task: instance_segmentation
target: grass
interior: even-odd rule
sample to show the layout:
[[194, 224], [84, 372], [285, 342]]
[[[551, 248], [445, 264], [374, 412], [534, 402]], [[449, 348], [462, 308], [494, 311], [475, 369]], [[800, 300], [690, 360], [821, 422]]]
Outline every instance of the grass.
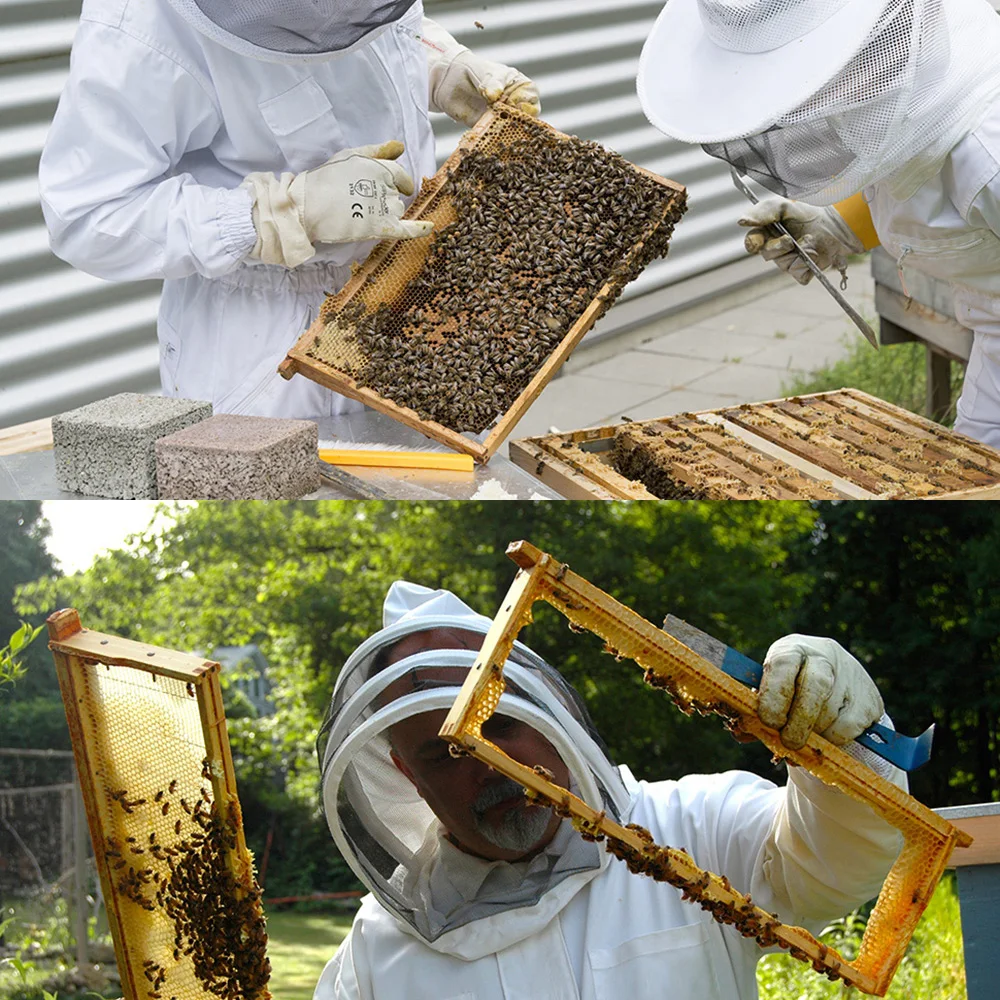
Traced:
[[[885, 1000], [913, 1000], [920, 997], [936, 1000], [967, 1000], [958, 902], [953, 875], [943, 878], [916, 930], [914, 937]], [[320, 973], [349, 929], [352, 916], [288, 913], [275, 913], [268, 917], [268, 952], [272, 965], [271, 992], [281, 1000], [311, 1000]], [[842, 984], [831, 983], [810, 968], [782, 953], [763, 956], [757, 971], [760, 1000], [843, 1000]], [[848, 958], [855, 956], [864, 927], [863, 919], [854, 914], [829, 926], [822, 939]]]
[[[875, 352], [865, 340], [844, 336], [852, 344], [849, 354], [829, 367], [822, 368], [782, 386], [782, 395], [799, 395], [848, 387], [858, 389], [919, 414], [926, 413], [927, 390], [925, 364], [925, 347], [918, 342], [888, 345]], [[955, 407], [965, 369], [961, 365], [952, 364], [952, 406], [940, 422], [951, 427], [955, 417]], [[877, 320], [868, 319], [871, 326], [877, 329]]]
[[268, 952], [272, 970], [269, 988], [273, 995], [281, 1000], [311, 1000], [320, 973], [350, 929], [353, 914], [304, 914], [291, 911], [267, 914]]
[[[946, 875], [937, 888], [915, 932], [911, 943], [886, 996], [886, 1000], [913, 1000], [920, 998], [939, 1000], [967, 1000], [967, 996], [959, 908], [953, 875]], [[760, 1000], [840, 1000], [844, 995], [843, 985], [825, 979], [803, 964], [784, 954], [768, 954], [758, 963], [757, 974]], [[823, 941], [838, 950], [846, 959], [854, 956], [864, 930], [864, 920], [854, 915], [831, 925], [821, 936]], [[853, 991], [856, 998], [864, 995]]]

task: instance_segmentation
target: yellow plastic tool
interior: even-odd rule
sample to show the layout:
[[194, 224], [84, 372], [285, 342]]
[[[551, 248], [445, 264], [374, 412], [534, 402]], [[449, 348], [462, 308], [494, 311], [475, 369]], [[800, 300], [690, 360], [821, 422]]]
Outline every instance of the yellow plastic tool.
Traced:
[[322, 461], [339, 466], [367, 466], [389, 468], [412, 468], [467, 472], [474, 472], [474, 461], [472, 455], [455, 453], [396, 450], [320, 449], [319, 456]]

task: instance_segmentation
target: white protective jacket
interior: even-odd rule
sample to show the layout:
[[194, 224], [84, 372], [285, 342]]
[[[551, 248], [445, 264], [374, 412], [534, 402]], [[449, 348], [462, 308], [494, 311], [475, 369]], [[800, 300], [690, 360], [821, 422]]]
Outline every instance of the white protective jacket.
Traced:
[[433, 139], [428, 114], [428, 61], [419, 39], [422, 2], [367, 44], [329, 58], [273, 63], [238, 53], [199, 33], [165, 0], [84, 0], [68, 81], [46, 142], [39, 170], [41, 199], [54, 253], [80, 269], [112, 281], [165, 278], [158, 320], [161, 378], [164, 394], [210, 400], [218, 412], [314, 418], [362, 407], [300, 376], [287, 382], [275, 373], [278, 363], [315, 316], [325, 295], [345, 284], [351, 264], [370, 253], [372, 242], [325, 247], [313, 260], [292, 271], [245, 261], [255, 242], [249, 193], [238, 185], [254, 171], [295, 172], [318, 166], [342, 149], [400, 138], [407, 148], [401, 163], [416, 182], [435, 173]]
[[881, 244], [897, 261], [905, 283], [905, 270], [911, 267], [952, 283], [957, 321], [975, 332], [954, 428], [994, 447], [1000, 447], [1000, 101], [992, 105], [984, 121], [954, 146], [940, 172], [904, 201], [894, 197], [892, 176], [864, 190]]
[[[428, 944], [369, 895], [365, 898], [349, 935], [325, 969], [315, 991], [315, 1000], [612, 1000], [668, 997], [672, 1000], [751, 1000], [757, 996], [755, 966], [762, 953], [757, 943], [720, 924], [670, 886], [629, 872], [623, 862], [613, 859], [566, 892], [567, 881], [548, 894], [562, 897], [554, 908], [545, 895], [534, 908], [509, 911], [465, 925]], [[638, 784], [624, 766], [621, 770], [631, 796], [629, 820], [647, 827], [658, 843], [686, 848], [700, 866], [725, 875], [767, 911], [814, 930], [876, 894], [902, 843], [898, 833], [865, 806], [827, 786], [799, 768], [791, 768], [786, 789], [746, 772], [687, 776], [678, 781]], [[892, 779], [905, 788], [905, 774], [892, 768]]]

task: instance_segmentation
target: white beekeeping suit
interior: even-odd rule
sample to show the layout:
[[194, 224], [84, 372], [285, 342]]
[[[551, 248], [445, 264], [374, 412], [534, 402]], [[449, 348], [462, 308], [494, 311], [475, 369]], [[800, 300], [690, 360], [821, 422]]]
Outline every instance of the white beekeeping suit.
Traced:
[[[414, 633], [447, 628], [483, 636], [491, 623], [448, 592], [397, 581], [385, 597], [384, 628], [359, 645], [340, 673], [319, 742], [325, 812], [337, 847], [369, 890], [348, 937], [324, 970], [315, 993], [316, 1000], [469, 1000], [608, 1000], [668, 996], [673, 1000], [750, 1000], [756, 996], [755, 968], [760, 947], [689, 903], [672, 887], [635, 874], [564, 822], [543, 849], [526, 860], [491, 861], [459, 849], [427, 803], [392, 760], [392, 727], [423, 713], [450, 707], [481, 639], [464, 648], [426, 648], [386, 665], [385, 651]], [[531, 650], [517, 642], [503, 671], [508, 685], [496, 711], [531, 726], [546, 738], [568, 768], [570, 789], [621, 823], [640, 823], [662, 844], [686, 847], [699, 865], [725, 874], [760, 905], [795, 923], [814, 926], [875, 895], [900, 846], [899, 834], [868, 810], [795, 767], [786, 790], [746, 772], [688, 776], [678, 781], [636, 782], [628, 768], [614, 766], [575, 691]], [[840, 666], [839, 692], [864, 670], [832, 641], [787, 637], [768, 654], [795, 670], [801, 649], [829, 655], [831, 672]], [[882, 771], [905, 786], [904, 775], [887, 764]], [[815, 670], [828, 664], [820, 655]]]
[[302, 377], [285, 382], [275, 368], [315, 316], [325, 295], [339, 289], [378, 239], [425, 237], [430, 225], [399, 220], [421, 179], [436, 171], [428, 110], [441, 110], [461, 119], [501, 98], [538, 112], [537, 92], [525, 77], [468, 51], [423, 15], [421, 0], [84, 0], [69, 76], [43, 152], [39, 174], [42, 203], [54, 252], [80, 269], [109, 280], [165, 279], [158, 320], [161, 383], [165, 394], [210, 400], [218, 412], [316, 418], [362, 407]]
[[648, 119], [665, 134], [703, 147], [778, 194], [744, 213], [748, 251], [760, 252], [805, 284], [812, 274], [768, 225], [781, 220], [823, 267], [843, 267], [848, 255], [881, 243], [896, 258], [904, 284], [908, 266], [953, 283], [957, 319], [976, 332], [954, 428], [989, 444], [1000, 447], [1000, 19], [987, 0], [670, 0], [645, 45], [638, 78], [639, 95]]

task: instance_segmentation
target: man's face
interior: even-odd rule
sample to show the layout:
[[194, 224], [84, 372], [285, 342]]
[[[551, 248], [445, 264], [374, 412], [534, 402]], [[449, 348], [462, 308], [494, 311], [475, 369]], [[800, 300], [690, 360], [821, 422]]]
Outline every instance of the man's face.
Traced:
[[[521, 786], [470, 756], [451, 757], [447, 743], [437, 735], [447, 713], [444, 709], [415, 715], [394, 725], [390, 730], [393, 762], [408, 778], [463, 851], [491, 860], [518, 860], [539, 851], [553, 838], [560, 820], [551, 810], [527, 804]], [[552, 780], [565, 787], [569, 780], [568, 769], [551, 744], [531, 727], [510, 717], [495, 714], [483, 726], [483, 735], [518, 762], [532, 766], [540, 763], [555, 775]], [[409, 635], [393, 647], [388, 660], [391, 664], [424, 649], [481, 648], [482, 635], [461, 630], [439, 628]], [[468, 671], [464, 667], [428, 667], [419, 669], [419, 680], [461, 684]], [[389, 701], [412, 690], [413, 680], [405, 676], [388, 688]]]

